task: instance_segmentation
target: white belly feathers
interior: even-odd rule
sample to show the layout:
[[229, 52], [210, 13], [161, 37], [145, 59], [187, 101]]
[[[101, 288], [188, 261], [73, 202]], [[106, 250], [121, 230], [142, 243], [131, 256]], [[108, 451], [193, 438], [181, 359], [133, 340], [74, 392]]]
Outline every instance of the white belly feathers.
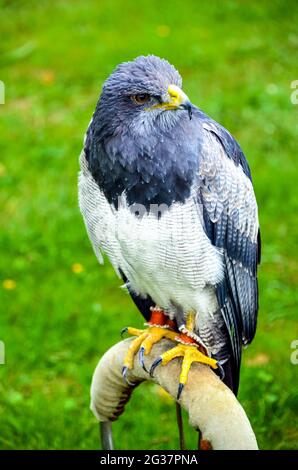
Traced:
[[222, 280], [223, 274], [222, 255], [210, 242], [203, 229], [200, 210], [194, 198], [190, 197], [184, 204], [174, 203], [158, 219], [154, 213], [146, 213], [141, 217], [137, 217], [129, 208], [123, 194], [118, 210], [111, 206], [96, 184], [88, 170], [84, 154], [81, 154], [81, 171], [79, 179], [79, 202], [89, 236], [98, 259], [102, 262], [101, 250], [106, 253], [117, 272], [122, 271], [129, 280], [130, 287], [136, 293], [144, 296], [149, 294], [155, 302], [169, 313], [173, 304], [178, 305], [186, 312], [192, 309], [203, 315], [211, 314], [218, 308], [213, 288], [211, 298], [210, 288]]

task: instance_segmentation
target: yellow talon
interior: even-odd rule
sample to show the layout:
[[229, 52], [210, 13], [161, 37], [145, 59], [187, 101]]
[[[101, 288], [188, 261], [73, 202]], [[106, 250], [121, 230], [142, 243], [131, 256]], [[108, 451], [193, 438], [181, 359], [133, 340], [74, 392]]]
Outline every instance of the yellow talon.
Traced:
[[[146, 330], [142, 330], [130, 327], [126, 329], [128, 333], [138, 337], [131, 342], [124, 362], [123, 372], [123, 377], [127, 380], [126, 374], [128, 369], [132, 369], [134, 364], [134, 357], [139, 350], [139, 360], [143, 368], [147, 370], [144, 363], [144, 356], [150, 353], [152, 346], [158, 342], [164, 337], [179, 344], [168, 350], [156, 359], [153, 363], [150, 370], [150, 375], [152, 375], [154, 370], [159, 364], [164, 365], [168, 364], [173, 359], [179, 357], [183, 357], [181, 372], [179, 380], [179, 386], [177, 399], [179, 399], [184, 386], [187, 381], [189, 371], [193, 362], [197, 362], [208, 365], [214, 369], [218, 369], [217, 361], [203, 353], [199, 350], [200, 346], [193, 338], [192, 336], [184, 332], [180, 334], [168, 327], [165, 327], [165, 322], [160, 320], [165, 316], [160, 309], [155, 308], [150, 321], [149, 326]], [[190, 332], [194, 331], [195, 319], [193, 312], [190, 312], [187, 318], [186, 325], [186, 330]], [[154, 320], [157, 316], [161, 323]]]
[[178, 334], [169, 329], [156, 326], [149, 326], [147, 330], [142, 330], [134, 328], [127, 328], [127, 333], [138, 337], [134, 340], [133, 340], [128, 349], [123, 365], [129, 369], [133, 369], [134, 357], [139, 350], [142, 349], [145, 355], [149, 354], [154, 344], [161, 340], [162, 338], [166, 338], [174, 341]]
[[183, 357], [181, 372], [179, 379], [179, 387], [178, 392], [177, 399], [179, 399], [184, 386], [186, 384], [190, 368], [193, 362], [199, 362], [208, 365], [214, 369], [218, 368], [217, 362], [215, 359], [211, 358], [200, 352], [195, 344], [186, 345], [184, 344], [178, 344], [177, 346], [167, 351], [154, 361], [151, 368], [150, 373], [152, 375], [155, 368], [159, 365], [166, 365], [173, 359], [179, 357]]
[[184, 357], [182, 364], [182, 367], [179, 382], [184, 385], [186, 384], [189, 371], [191, 366], [193, 362], [197, 362], [208, 365], [214, 369], [218, 368], [216, 360], [207, 356], [199, 351], [196, 347], [183, 345], [179, 345], [173, 349], [179, 348], [180, 352], [180, 356]]
[[133, 368], [134, 361], [134, 357], [141, 345], [146, 336], [146, 332], [142, 332], [130, 345], [126, 354], [123, 365], [129, 369]]

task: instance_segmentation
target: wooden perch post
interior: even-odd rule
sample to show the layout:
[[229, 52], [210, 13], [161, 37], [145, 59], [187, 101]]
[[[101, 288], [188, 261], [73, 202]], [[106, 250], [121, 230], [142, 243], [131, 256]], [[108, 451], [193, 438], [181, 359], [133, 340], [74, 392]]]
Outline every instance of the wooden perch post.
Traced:
[[[191, 367], [186, 385], [182, 393], [179, 403], [188, 412], [190, 425], [201, 431], [204, 442], [209, 442], [214, 450], [234, 449], [245, 450], [258, 450], [257, 442], [249, 421], [242, 407], [232, 392], [215, 374], [208, 366], [195, 362]], [[125, 405], [129, 399], [134, 387], [124, 382], [122, 375], [122, 368], [125, 355], [133, 338], [129, 338], [116, 344], [103, 355], [94, 372], [91, 388], [91, 409], [97, 419], [101, 422], [104, 429], [108, 430], [112, 423], [124, 410]], [[177, 394], [181, 364], [181, 359], [174, 359], [165, 366], [159, 366], [155, 369], [153, 378], [141, 367], [136, 356], [133, 370], [129, 371], [128, 376], [129, 381], [136, 384], [146, 380], [150, 380], [158, 384], [163, 388], [175, 399]], [[145, 365], [148, 370], [155, 359], [172, 346], [171, 342], [165, 339], [156, 344], [149, 355], [145, 357]], [[107, 431], [103, 445], [107, 449], [111, 449], [113, 444]]]

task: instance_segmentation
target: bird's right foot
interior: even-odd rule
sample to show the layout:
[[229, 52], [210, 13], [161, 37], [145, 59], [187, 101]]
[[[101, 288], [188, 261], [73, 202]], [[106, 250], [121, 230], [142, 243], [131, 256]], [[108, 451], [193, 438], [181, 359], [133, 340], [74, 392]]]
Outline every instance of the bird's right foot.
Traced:
[[159, 307], [153, 308], [150, 320], [147, 324], [148, 328], [143, 330], [130, 327], [124, 328], [121, 333], [127, 332], [129, 334], [137, 337], [130, 345], [124, 361], [122, 372], [124, 379], [129, 383], [127, 376], [127, 371], [133, 368], [134, 358], [137, 352], [139, 353], [139, 360], [142, 367], [146, 370], [144, 362], [144, 355], [149, 354], [154, 344], [155, 344], [163, 338], [167, 338], [174, 341], [178, 334], [173, 330], [174, 324], [164, 313]]

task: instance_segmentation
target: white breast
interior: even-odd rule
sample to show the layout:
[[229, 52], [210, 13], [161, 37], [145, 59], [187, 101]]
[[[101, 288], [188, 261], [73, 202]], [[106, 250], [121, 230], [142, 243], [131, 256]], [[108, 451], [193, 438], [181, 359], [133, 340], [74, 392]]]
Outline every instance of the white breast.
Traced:
[[137, 294], [150, 295], [155, 302], [170, 313], [172, 304], [180, 305], [185, 312], [191, 309], [202, 312], [202, 314], [213, 313], [217, 307], [215, 296], [210, 299], [210, 290], [208, 286], [218, 284], [222, 279], [223, 275], [222, 254], [212, 246], [203, 229], [200, 210], [194, 198], [190, 197], [184, 204], [174, 203], [158, 219], [154, 213], [147, 213], [138, 218], [129, 208], [123, 194], [118, 211], [110, 205], [88, 171], [84, 155], [81, 155], [81, 171], [79, 179], [79, 198], [80, 208], [83, 215], [89, 236], [98, 259], [102, 262], [101, 250], [106, 253], [118, 274], [120, 270], [125, 274], [129, 281], [131, 287]]

